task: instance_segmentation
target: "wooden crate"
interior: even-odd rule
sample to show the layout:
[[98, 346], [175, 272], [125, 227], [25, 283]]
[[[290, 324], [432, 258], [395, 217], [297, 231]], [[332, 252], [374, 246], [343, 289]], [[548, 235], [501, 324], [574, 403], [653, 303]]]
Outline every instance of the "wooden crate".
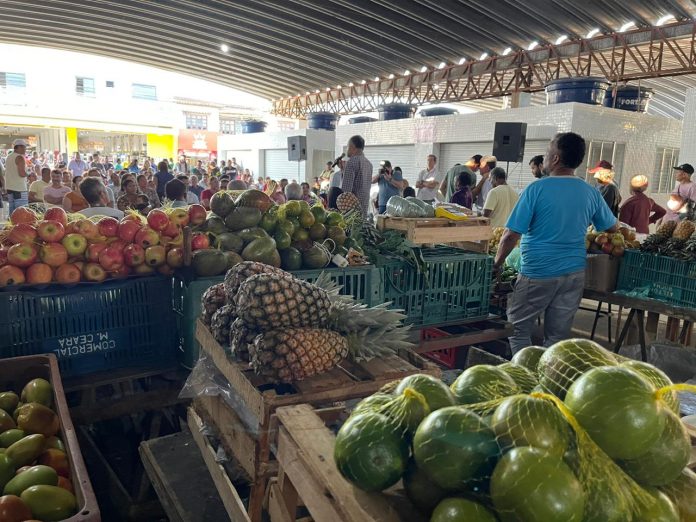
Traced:
[[466, 220], [460, 221], [451, 220], [446, 218], [405, 218], [380, 215], [377, 219], [377, 226], [379, 230], [391, 229], [405, 232], [407, 240], [415, 244], [457, 244], [463, 248], [474, 249], [484, 252], [488, 251], [488, 242], [492, 236], [492, 229], [489, 218], [479, 217], [472, 217]]
[[274, 415], [278, 425], [275, 451], [279, 466], [278, 477], [269, 483], [268, 510], [271, 522], [297, 522], [298, 518], [298, 507], [304, 506], [314, 522], [418, 522], [428, 520], [419, 515], [412, 504], [406, 499], [402, 490], [393, 489], [383, 493], [367, 493], [356, 488], [343, 478], [336, 467], [333, 457], [335, 437], [326, 425], [332, 418], [306, 404], [279, 408]]
[[[194, 410], [207, 424], [214, 426], [219, 433], [222, 446], [243, 468], [252, 484], [249, 515], [253, 522], [261, 521], [262, 503], [268, 480], [277, 473], [277, 464], [272, 458], [270, 444], [272, 438], [271, 415], [280, 407], [301, 404], [310, 404], [314, 406], [326, 406], [352, 399], [364, 398], [374, 393], [386, 384], [416, 373], [425, 373], [439, 377], [441, 372], [438, 366], [411, 352], [404, 352], [402, 356], [395, 355], [360, 363], [344, 361], [340, 367], [323, 374], [292, 385], [273, 385], [255, 374], [246, 364], [233, 361], [204, 324], [198, 321], [196, 335], [202, 351], [212, 362], [229, 383], [246, 411], [244, 416], [235, 411], [220, 396], [204, 396], [196, 398], [193, 403]], [[251, 417], [256, 423], [251, 427], [241, 419]]]

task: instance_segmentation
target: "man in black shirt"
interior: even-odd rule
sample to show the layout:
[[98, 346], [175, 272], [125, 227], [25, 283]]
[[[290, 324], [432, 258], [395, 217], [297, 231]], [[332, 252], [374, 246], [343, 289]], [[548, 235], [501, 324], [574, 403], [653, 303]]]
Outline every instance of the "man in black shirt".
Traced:
[[614, 215], [618, 217], [619, 211], [619, 205], [622, 199], [618, 188], [614, 182], [614, 172], [612, 164], [605, 160], [600, 160], [594, 168], [589, 170], [597, 181], [600, 193]]

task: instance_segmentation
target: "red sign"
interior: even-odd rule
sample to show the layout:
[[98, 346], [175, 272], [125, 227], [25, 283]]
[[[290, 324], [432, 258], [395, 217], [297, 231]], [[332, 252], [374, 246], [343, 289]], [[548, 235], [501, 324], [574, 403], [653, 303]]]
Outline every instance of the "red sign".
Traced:
[[217, 151], [217, 141], [218, 133], [209, 131], [201, 130], [187, 129], [185, 130], [180, 130], [178, 138], [178, 149], [186, 151], [194, 151], [199, 153], [209, 153]]

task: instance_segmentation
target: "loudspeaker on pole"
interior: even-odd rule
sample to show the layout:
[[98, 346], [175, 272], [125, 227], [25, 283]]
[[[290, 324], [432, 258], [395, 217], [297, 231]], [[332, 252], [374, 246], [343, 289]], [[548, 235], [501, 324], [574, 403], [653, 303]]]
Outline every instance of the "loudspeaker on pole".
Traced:
[[492, 153], [498, 161], [505, 161], [519, 163], [523, 160], [525, 146], [527, 125], [526, 123], [510, 122], [496, 122], [495, 127], [493, 149]]
[[288, 150], [288, 161], [306, 161], [306, 136], [299, 136], [292, 136], [287, 138]]

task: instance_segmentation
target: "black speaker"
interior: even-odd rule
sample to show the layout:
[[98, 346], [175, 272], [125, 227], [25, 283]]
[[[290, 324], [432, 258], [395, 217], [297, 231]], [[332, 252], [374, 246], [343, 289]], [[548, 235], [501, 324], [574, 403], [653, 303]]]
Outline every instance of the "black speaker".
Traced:
[[496, 122], [495, 127], [493, 150], [492, 154], [496, 157], [497, 161], [522, 162], [524, 153], [526, 137], [527, 123], [501, 122]]
[[288, 161], [302, 161], [306, 160], [306, 136], [292, 136], [287, 138], [288, 150]]

